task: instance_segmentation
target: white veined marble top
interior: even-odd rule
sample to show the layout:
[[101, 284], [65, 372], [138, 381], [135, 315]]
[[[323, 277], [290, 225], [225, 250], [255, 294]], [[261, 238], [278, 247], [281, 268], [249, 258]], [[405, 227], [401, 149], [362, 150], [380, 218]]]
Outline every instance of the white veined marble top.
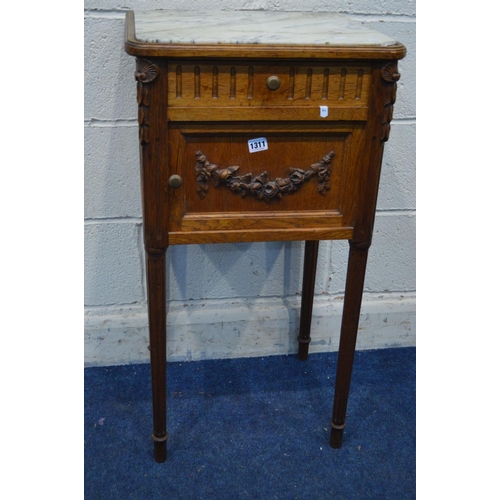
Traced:
[[333, 13], [288, 12], [261, 11], [134, 11], [136, 40], [149, 43], [198, 44], [274, 44], [297, 45], [368, 46], [393, 46], [397, 41], [383, 34], [364, 26], [344, 15]]

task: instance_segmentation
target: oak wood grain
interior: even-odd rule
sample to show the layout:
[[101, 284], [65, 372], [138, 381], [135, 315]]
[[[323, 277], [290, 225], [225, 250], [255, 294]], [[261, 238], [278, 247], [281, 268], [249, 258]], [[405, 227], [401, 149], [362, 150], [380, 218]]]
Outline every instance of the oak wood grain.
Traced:
[[353, 228], [346, 227], [334, 228], [313, 228], [303, 229], [263, 229], [253, 230], [249, 229], [243, 230], [242, 229], [227, 231], [216, 230], [210, 231], [193, 231], [171, 232], [169, 234], [171, 244], [175, 245], [184, 244], [234, 243], [262, 241], [260, 242], [277, 241], [285, 241], [322, 240], [340, 240], [351, 239], [353, 234]]
[[219, 230], [224, 231], [238, 229], [290, 229], [321, 228], [343, 227], [343, 219], [341, 214], [337, 212], [303, 211], [305, 212], [296, 211], [298, 212], [265, 212], [261, 213], [249, 212], [239, 212], [234, 214], [222, 213], [200, 214], [186, 214], [182, 219], [182, 231], [188, 231]]

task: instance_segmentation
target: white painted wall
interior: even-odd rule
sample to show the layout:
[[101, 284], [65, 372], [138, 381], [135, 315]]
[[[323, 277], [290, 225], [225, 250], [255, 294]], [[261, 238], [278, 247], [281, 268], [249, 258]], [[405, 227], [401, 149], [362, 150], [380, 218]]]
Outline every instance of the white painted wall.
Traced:
[[[358, 345], [360, 349], [415, 345], [415, 146], [416, 124], [415, 91], [415, 0], [352, 0], [346, 1], [300, 0], [85, 0], [85, 355], [86, 363], [106, 365], [147, 361], [148, 353], [144, 258], [140, 198], [137, 113], [134, 76], [134, 59], [123, 51], [125, 11], [131, 9], [245, 9], [342, 12], [404, 43], [409, 52], [399, 65], [401, 76], [390, 139], [386, 146], [373, 243], [370, 251]], [[168, 251], [169, 285], [168, 356], [172, 360], [258, 356], [296, 352], [303, 252], [303, 242], [183, 246], [171, 247]], [[344, 279], [346, 270], [347, 242], [321, 242], [313, 315], [311, 352], [337, 351]]]

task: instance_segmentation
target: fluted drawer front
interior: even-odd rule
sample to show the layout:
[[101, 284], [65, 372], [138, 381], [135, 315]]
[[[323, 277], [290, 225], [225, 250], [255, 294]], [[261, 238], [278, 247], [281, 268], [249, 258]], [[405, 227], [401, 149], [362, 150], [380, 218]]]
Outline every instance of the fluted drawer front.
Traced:
[[[236, 65], [203, 62], [199, 64], [179, 61], [168, 66], [168, 107], [251, 107], [270, 106], [303, 107], [323, 105], [333, 107], [367, 107], [371, 76], [370, 66], [331, 65], [318, 63], [306, 65], [276, 64]], [[273, 89], [277, 84], [276, 79], [269, 85], [268, 81], [270, 77], [280, 79], [278, 88]]]

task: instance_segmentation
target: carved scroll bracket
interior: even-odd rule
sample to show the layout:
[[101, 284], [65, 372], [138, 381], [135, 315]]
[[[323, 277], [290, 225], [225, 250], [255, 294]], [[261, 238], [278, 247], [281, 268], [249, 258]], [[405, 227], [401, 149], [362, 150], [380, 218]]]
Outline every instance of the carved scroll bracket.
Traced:
[[196, 154], [197, 162], [195, 166], [198, 196], [203, 199], [208, 192], [210, 180], [215, 187], [220, 185], [228, 188], [232, 191], [239, 194], [243, 197], [250, 195], [267, 202], [274, 198], [281, 199], [284, 194], [290, 194], [296, 192], [308, 181], [313, 177], [318, 177], [318, 192], [324, 196], [330, 188], [331, 163], [335, 154], [332, 150], [318, 162], [311, 165], [307, 171], [297, 168], [290, 168], [289, 177], [270, 180], [266, 171], [254, 177], [252, 173], [248, 173], [241, 176], [235, 176], [240, 166], [231, 166], [224, 169], [219, 169], [218, 165], [212, 164], [200, 150]]
[[393, 115], [393, 106], [396, 100], [397, 82], [400, 78], [400, 74], [398, 73], [397, 62], [392, 62], [385, 65], [381, 70], [381, 77], [385, 84], [384, 107], [384, 115], [382, 125], [382, 133], [381, 140], [385, 142], [389, 139], [390, 125]]
[[395, 83], [400, 80], [400, 75], [398, 72], [397, 63], [395, 62], [391, 62], [383, 67], [381, 73], [382, 78], [387, 82], [391, 83]]
[[157, 65], [146, 59], [142, 58], [136, 58], [136, 71], [134, 72], [134, 76], [137, 82], [138, 119], [139, 125], [139, 137], [141, 145], [146, 145], [149, 141], [149, 128], [150, 122], [149, 118], [150, 98], [150, 92], [149, 85], [157, 76], [159, 72], [159, 69]]
[[141, 83], [151, 83], [157, 76], [159, 72], [159, 69], [157, 65], [146, 59], [142, 58], [136, 58], [136, 71], [134, 72], [134, 76], [137, 81]]

